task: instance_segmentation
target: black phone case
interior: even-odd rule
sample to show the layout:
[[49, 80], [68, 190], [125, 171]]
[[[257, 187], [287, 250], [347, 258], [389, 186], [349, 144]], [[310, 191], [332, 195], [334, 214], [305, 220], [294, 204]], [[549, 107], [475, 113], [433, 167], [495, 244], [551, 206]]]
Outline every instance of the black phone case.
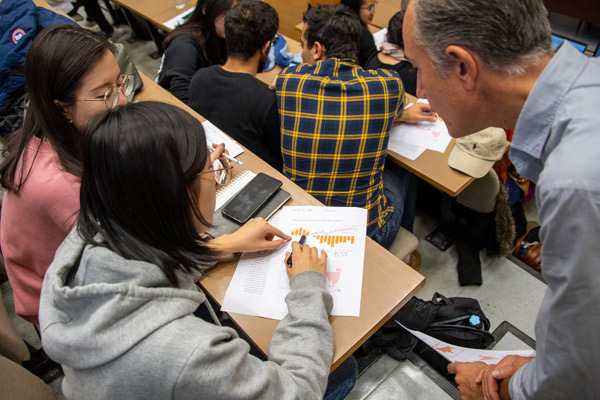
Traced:
[[233, 220], [241, 224], [245, 223], [257, 213], [282, 186], [282, 182], [263, 173], [260, 173], [250, 181], [228, 204], [224, 206], [221, 212], [224, 216]]

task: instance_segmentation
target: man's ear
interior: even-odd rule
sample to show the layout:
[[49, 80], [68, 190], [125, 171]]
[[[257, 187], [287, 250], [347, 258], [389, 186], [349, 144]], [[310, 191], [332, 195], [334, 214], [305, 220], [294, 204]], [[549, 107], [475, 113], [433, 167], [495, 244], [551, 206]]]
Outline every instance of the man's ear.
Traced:
[[452, 61], [450, 68], [450, 72], [460, 81], [461, 81], [466, 89], [473, 89], [478, 76], [481, 60], [477, 55], [467, 48], [455, 45], [451, 45], [446, 48], [446, 54]]
[[267, 41], [260, 50], [260, 52], [261, 56], [265, 56], [269, 54], [271, 45], [271, 40]]
[[323, 60], [326, 58], [326, 48], [320, 42], [316, 41], [315, 41], [313, 45], [313, 57], [315, 62]]

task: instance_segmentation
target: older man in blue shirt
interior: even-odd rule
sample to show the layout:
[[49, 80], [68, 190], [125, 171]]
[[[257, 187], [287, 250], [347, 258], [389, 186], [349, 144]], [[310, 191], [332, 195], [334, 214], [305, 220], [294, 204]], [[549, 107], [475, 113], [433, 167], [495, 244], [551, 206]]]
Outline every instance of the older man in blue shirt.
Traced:
[[536, 197], [541, 227], [543, 275], [548, 285], [536, 322], [537, 355], [534, 359], [510, 356], [493, 366], [477, 363], [452, 363], [448, 369], [455, 375], [462, 398], [564, 399], [597, 398], [600, 392], [600, 339], [600, 202], [600, 60], [585, 57], [565, 42], [556, 52], [552, 50], [547, 13], [540, 0], [453, 0], [413, 0], [408, 8], [403, 31], [406, 56], [418, 69], [417, 95], [428, 98], [433, 110], [443, 117], [452, 135], [458, 138], [491, 126], [515, 129], [510, 157], [520, 174], [537, 183]]

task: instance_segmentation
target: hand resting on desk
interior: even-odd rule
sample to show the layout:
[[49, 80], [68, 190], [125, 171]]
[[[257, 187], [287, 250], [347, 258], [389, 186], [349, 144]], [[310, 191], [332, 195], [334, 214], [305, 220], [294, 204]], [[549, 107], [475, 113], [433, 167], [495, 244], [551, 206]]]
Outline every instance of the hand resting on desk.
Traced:
[[437, 119], [437, 114], [433, 112], [430, 105], [426, 103], [416, 103], [412, 106], [404, 109], [403, 113], [395, 120], [398, 122], [416, 123], [419, 122], [435, 122]]

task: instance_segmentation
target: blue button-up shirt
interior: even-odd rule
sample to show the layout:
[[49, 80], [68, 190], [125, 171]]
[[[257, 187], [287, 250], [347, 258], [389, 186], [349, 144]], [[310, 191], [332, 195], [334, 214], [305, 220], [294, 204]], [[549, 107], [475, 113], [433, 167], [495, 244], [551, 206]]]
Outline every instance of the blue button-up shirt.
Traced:
[[541, 226], [542, 254], [542, 272], [548, 285], [535, 325], [537, 352], [535, 359], [518, 370], [510, 382], [510, 394], [513, 399], [590, 399], [600, 397], [600, 63], [600, 59], [587, 58], [565, 42], [555, 54], [538, 79], [527, 99], [517, 122], [511, 147], [510, 158], [520, 174], [537, 183], [536, 198]]

